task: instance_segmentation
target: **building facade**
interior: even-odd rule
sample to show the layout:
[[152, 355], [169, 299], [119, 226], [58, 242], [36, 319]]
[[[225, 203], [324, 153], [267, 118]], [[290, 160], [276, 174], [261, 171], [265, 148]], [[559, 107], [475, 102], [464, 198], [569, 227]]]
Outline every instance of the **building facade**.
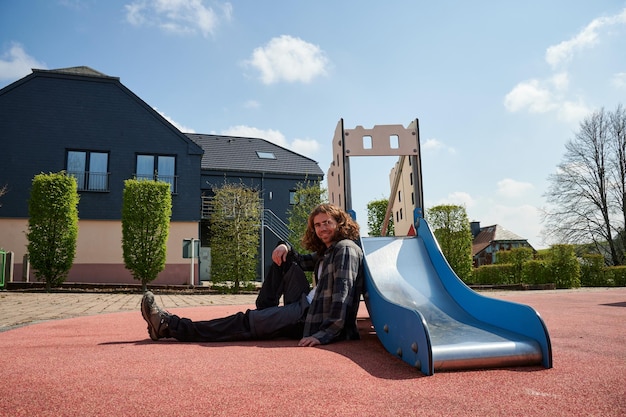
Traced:
[[[322, 172], [314, 161], [259, 139], [249, 139], [280, 155], [283, 165], [304, 166], [304, 170], [285, 173], [273, 172], [267, 166], [246, 161], [247, 154], [227, 155], [228, 138], [213, 136], [218, 146], [210, 146], [198, 137], [181, 132], [120, 82], [119, 78], [105, 75], [86, 66], [53, 70], [37, 70], [0, 90], [0, 187], [6, 186], [6, 194], [0, 198], [0, 248], [14, 253], [13, 281], [35, 280], [22, 261], [26, 255], [28, 219], [28, 202], [32, 180], [39, 173], [65, 171], [77, 179], [79, 194], [79, 230], [76, 257], [67, 281], [93, 283], [137, 283], [123, 264], [121, 221], [122, 194], [125, 180], [131, 178], [156, 179], [169, 183], [172, 191], [172, 213], [165, 270], [158, 277], [154, 284], [188, 284], [190, 276], [190, 260], [183, 257], [182, 244], [185, 239], [200, 238], [200, 226], [202, 219], [202, 196], [219, 177], [231, 181], [261, 183], [261, 189], [276, 190], [267, 201], [284, 220], [290, 190], [295, 190], [297, 183], [312, 177], [321, 181]], [[248, 170], [230, 170], [225, 166], [211, 166], [212, 161], [222, 161], [230, 167], [241, 165], [249, 166]], [[275, 194], [280, 204], [272, 205]]]
[[472, 248], [473, 266], [477, 267], [494, 264], [497, 260], [497, 253], [500, 251], [507, 251], [518, 248], [525, 247], [535, 250], [527, 240], [497, 224], [484, 227], [480, 227], [480, 222], [471, 222], [470, 226], [473, 238]]

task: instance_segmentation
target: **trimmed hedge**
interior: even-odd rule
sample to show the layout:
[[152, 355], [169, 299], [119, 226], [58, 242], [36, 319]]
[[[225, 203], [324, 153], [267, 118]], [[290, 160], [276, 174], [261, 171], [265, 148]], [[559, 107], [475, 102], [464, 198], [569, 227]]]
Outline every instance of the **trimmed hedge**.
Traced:
[[581, 285], [588, 287], [596, 287], [609, 286], [610, 274], [608, 274], [604, 265], [604, 257], [599, 254], [582, 255], [581, 266]]
[[614, 286], [626, 286], [626, 266], [614, 266], [610, 267], [607, 267], [606, 270], [607, 282], [610, 282]]
[[532, 285], [555, 284], [559, 288], [596, 287], [626, 286], [626, 266], [605, 267], [603, 255], [584, 255], [580, 258], [576, 258], [572, 245], [556, 245], [536, 259], [527, 260], [520, 262], [524, 254], [520, 252], [518, 256], [505, 252], [505, 256], [499, 255], [500, 261], [507, 260], [513, 263], [500, 263], [493, 265], [487, 265], [474, 269], [472, 277], [468, 284], [483, 285], [498, 285], [521, 284]]
[[550, 268], [557, 288], [576, 288], [580, 287], [580, 264], [575, 253], [574, 246], [572, 245], [558, 244], [560, 245], [553, 245], [548, 253], [547, 260]]
[[543, 260], [531, 260], [524, 262], [522, 269], [522, 283], [530, 285], [536, 285], [553, 283], [554, 281], [552, 276], [551, 271], [547, 262]]
[[488, 285], [527, 284], [533, 285], [554, 283], [557, 288], [576, 288], [580, 286], [581, 280], [581, 267], [577, 259], [572, 245], [554, 245], [541, 259], [535, 260], [530, 259], [531, 251], [516, 249], [509, 251], [504, 251], [498, 254], [498, 259], [510, 262], [482, 266], [474, 270], [471, 284]]
[[495, 284], [493, 285], [511, 284], [515, 284], [514, 279], [514, 266], [511, 264], [497, 264], [493, 265], [487, 265], [474, 269], [470, 284], [484, 285]]

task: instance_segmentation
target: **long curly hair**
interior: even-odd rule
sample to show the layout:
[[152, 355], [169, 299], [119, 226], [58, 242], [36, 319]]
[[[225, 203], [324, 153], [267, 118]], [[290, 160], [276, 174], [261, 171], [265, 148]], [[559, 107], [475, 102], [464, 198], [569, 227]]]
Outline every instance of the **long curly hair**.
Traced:
[[304, 235], [301, 240], [302, 247], [310, 251], [315, 252], [321, 255], [326, 249], [326, 244], [316, 235], [314, 224], [314, 217], [321, 213], [326, 214], [334, 219], [337, 224], [335, 235], [335, 241], [344, 239], [359, 240], [359, 225], [352, 219], [350, 215], [340, 208], [334, 205], [325, 203], [317, 206], [309, 215], [307, 223], [307, 228]]

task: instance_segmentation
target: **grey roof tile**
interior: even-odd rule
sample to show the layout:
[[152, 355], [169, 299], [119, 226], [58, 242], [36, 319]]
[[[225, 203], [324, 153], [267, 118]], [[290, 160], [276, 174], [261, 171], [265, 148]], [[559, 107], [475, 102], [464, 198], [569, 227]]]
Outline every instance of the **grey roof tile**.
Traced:
[[[255, 138], [227, 136], [204, 134], [196, 134], [186, 133], [188, 137], [203, 148], [205, 152], [202, 159], [201, 167], [205, 170], [278, 173], [318, 176], [323, 176], [323, 172], [319, 167], [316, 161], [301, 155], [263, 139]], [[268, 159], [259, 157], [257, 152], [269, 153], [274, 155], [276, 159]]]
[[502, 242], [507, 242], [520, 241], [527, 242], [527, 240], [497, 224], [480, 228], [480, 233], [473, 239], [472, 250], [472, 256], [487, 248], [493, 241]]

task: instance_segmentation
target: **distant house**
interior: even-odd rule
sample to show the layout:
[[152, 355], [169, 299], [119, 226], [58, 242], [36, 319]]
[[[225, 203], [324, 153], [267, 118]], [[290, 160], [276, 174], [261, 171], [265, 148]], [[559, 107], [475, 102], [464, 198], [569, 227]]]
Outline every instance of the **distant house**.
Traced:
[[[77, 179], [80, 196], [79, 209], [79, 233], [76, 257], [67, 281], [93, 283], [136, 283], [123, 263], [121, 243], [121, 209], [124, 180], [132, 178], [158, 179], [169, 183], [172, 193], [172, 214], [165, 270], [157, 277], [156, 284], [184, 284], [189, 282], [189, 260], [182, 257], [182, 240], [199, 237], [203, 246], [207, 243], [201, 236], [201, 223], [206, 220], [203, 214], [203, 196], [209, 196], [211, 187], [220, 182], [234, 181], [257, 186], [265, 207], [284, 222], [291, 196], [298, 183], [308, 180], [321, 181], [323, 174], [314, 161], [260, 139], [184, 134], [120, 82], [119, 78], [106, 75], [85, 66], [53, 70], [37, 70], [0, 90], [0, 187], [7, 184], [7, 192], [2, 198], [0, 209], [0, 248], [15, 253], [14, 280], [19, 282], [26, 271], [21, 259], [26, 255], [29, 195], [33, 177], [37, 174], [64, 170]], [[279, 237], [267, 237], [264, 244], [272, 246]], [[270, 255], [260, 246], [259, 253]]]
[[496, 263], [497, 252], [509, 250], [521, 247], [526, 247], [534, 249], [527, 240], [521, 237], [497, 224], [481, 228], [480, 222], [471, 222], [470, 226], [473, 238], [472, 248], [473, 266], [477, 267]]

